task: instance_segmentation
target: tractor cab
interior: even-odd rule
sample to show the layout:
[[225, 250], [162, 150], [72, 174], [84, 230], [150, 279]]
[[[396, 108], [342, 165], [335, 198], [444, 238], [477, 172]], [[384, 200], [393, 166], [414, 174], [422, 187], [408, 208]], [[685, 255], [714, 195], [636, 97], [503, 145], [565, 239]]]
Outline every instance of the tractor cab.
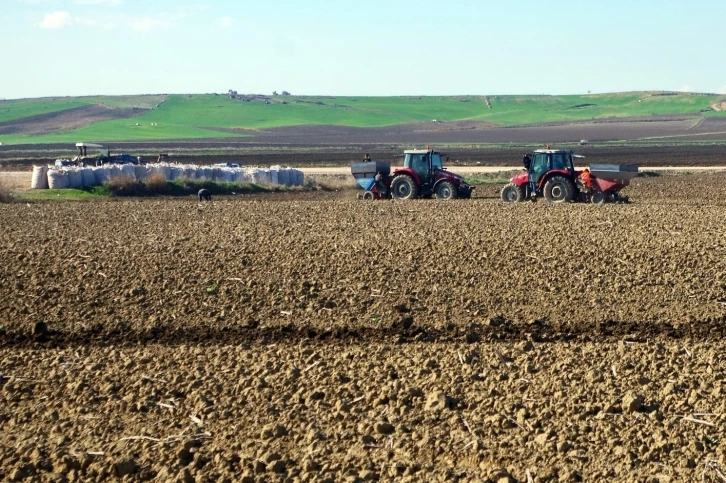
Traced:
[[429, 150], [408, 150], [404, 152], [404, 169], [410, 169], [419, 176], [421, 187], [432, 186], [436, 179], [436, 170], [443, 170], [442, 153]]
[[554, 172], [558, 172], [562, 174], [572, 176], [575, 170], [573, 159], [574, 156], [572, 151], [558, 150], [538, 150], [533, 153], [530, 168], [528, 173], [531, 182], [539, 187], [541, 181], [545, 181], [543, 178]]

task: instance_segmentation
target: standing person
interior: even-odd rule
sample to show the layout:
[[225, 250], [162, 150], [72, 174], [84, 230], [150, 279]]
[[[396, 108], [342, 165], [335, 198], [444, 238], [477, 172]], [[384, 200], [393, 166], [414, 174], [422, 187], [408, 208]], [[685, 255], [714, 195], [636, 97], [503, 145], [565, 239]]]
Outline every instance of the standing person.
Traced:
[[528, 174], [529, 184], [529, 189], [530, 193], [535, 194], [535, 186], [533, 178], [533, 174], [531, 170], [532, 164], [532, 158], [530, 154], [525, 154], [522, 161], [525, 170]]
[[382, 174], [379, 170], [374, 177], [375, 185], [376, 186], [379, 193], [384, 197], [387, 193], [387, 188], [384, 182], [383, 181], [383, 176]]
[[532, 160], [530, 155], [529, 154], [525, 154], [523, 157], [523, 161], [524, 169], [527, 171], [531, 170], [530, 169]]

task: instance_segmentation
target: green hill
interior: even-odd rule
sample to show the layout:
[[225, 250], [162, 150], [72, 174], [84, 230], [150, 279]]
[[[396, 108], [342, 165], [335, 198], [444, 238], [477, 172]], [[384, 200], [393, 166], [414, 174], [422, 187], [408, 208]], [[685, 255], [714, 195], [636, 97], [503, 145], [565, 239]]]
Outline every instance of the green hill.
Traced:
[[[73, 142], [80, 140], [106, 141], [196, 139], [246, 136], [245, 131], [300, 125], [332, 125], [358, 127], [378, 127], [435, 120], [444, 122], [463, 121], [485, 122], [505, 126], [537, 123], [577, 121], [615, 117], [619, 118], [674, 114], [721, 115], [725, 113], [711, 110], [711, 105], [723, 100], [724, 96], [701, 94], [632, 92], [626, 93], [558, 96], [340, 97], [288, 96], [239, 96], [233, 100], [227, 94], [58, 98], [0, 101], [0, 142], [7, 144], [30, 143]], [[64, 110], [99, 104], [115, 109], [137, 108], [133, 117], [113, 118], [91, 122], [81, 127], [64, 128]], [[51, 130], [30, 134], [22, 129], [24, 121], [31, 124], [52, 113]], [[15, 123], [13, 130], [2, 128], [10, 122]]]

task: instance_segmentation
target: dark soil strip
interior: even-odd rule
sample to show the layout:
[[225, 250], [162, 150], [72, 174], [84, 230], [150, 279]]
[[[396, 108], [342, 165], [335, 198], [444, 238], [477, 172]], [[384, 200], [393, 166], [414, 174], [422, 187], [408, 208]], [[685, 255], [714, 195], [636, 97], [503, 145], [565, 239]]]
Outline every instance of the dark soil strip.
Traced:
[[659, 339], [719, 340], [726, 336], [726, 316], [688, 324], [650, 323], [615, 321], [594, 322], [591, 326], [573, 325], [565, 323], [550, 323], [541, 319], [530, 324], [517, 324], [503, 318], [491, 320], [488, 325], [473, 324], [467, 327], [451, 324], [445, 327], [412, 326], [407, 328], [399, 325], [379, 328], [343, 326], [324, 330], [313, 326], [289, 324], [275, 327], [244, 326], [240, 325], [211, 327], [199, 326], [170, 330], [161, 329], [144, 331], [122, 328], [110, 330], [92, 330], [68, 333], [51, 329], [34, 334], [26, 333], [6, 333], [0, 336], [0, 348], [57, 348], [87, 346], [130, 346], [148, 344], [160, 344], [168, 346], [189, 345], [241, 345], [296, 344], [302, 339], [330, 343], [443, 343], [512, 342], [529, 340], [540, 343], [575, 342], [616, 342], [622, 340], [636, 342]]

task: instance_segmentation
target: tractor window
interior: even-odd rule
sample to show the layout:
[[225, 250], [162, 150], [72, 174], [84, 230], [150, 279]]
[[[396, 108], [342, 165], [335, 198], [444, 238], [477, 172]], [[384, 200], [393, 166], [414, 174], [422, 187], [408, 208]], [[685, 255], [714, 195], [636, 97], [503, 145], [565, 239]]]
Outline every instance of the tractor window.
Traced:
[[563, 170], [568, 169], [568, 164], [566, 161], [567, 156], [563, 153], [553, 153], [552, 156], [552, 169]]
[[426, 175], [428, 171], [428, 165], [426, 155], [420, 154], [413, 154], [411, 160], [411, 168], [417, 173], [421, 175]]
[[536, 183], [543, 174], [549, 170], [549, 158], [548, 154], [544, 153], [536, 153], [533, 160], [531, 165], [532, 177], [532, 181]]
[[432, 159], [431, 161], [432, 165], [432, 169], [441, 169], [443, 168], [442, 163], [441, 154], [437, 153], [433, 153], [435, 154], [432, 154]]

